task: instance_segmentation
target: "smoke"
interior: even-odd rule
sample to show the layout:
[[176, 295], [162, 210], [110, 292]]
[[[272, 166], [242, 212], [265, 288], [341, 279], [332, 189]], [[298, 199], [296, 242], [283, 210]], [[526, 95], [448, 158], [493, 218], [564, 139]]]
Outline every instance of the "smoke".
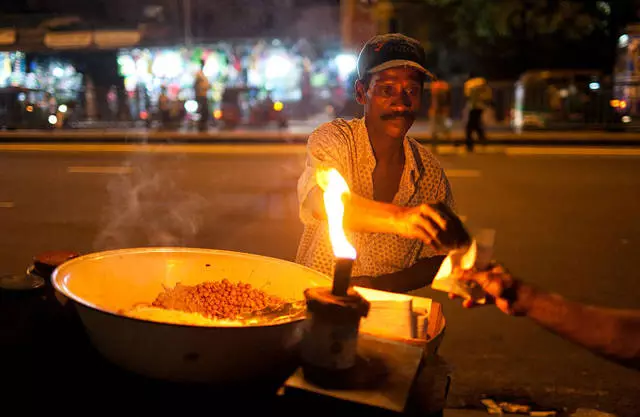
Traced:
[[94, 250], [101, 250], [145, 246], [192, 246], [202, 223], [202, 213], [206, 205], [206, 200], [200, 196], [182, 189], [174, 178], [166, 171], [153, 170], [151, 166], [144, 164], [133, 169], [129, 175], [122, 175], [114, 178], [107, 186], [109, 202], [103, 213], [101, 230], [94, 242]]

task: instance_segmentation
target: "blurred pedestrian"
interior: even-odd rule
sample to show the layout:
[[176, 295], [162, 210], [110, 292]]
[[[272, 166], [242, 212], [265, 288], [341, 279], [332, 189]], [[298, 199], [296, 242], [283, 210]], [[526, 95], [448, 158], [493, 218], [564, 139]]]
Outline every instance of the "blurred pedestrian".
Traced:
[[171, 126], [171, 101], [168, 96], [166, 87], [162, 85], [160, 94], [158, 100], [158, 108], [160, 116], [161, 125], [162, 129], [169, 129]]
[[466, 109], [467, 111], [467, 117], [465, 133], [466, 146], [468, 151], [472, 152], [474, 148], [473, 132], [477, 134], [479, 142], [486, 146], [487, 141], [482, 119], [484, 110], [488, 108], [492, 99], [492, 92], [485, 79], [481, 77], [472, 77], [464, 84], [464, 92], [467, 99]]
[[448, 82], [441, 80], [436, 80], [431, 83], [431, 104], [429, 110], [431, 125], [432, 138], [434, 146], [439, 138], [441, 136], [449, 140], [451, 139], [450, 119], [451, 103], [451, 90]]
[[54, 95], [50, 93], [47, 92], [45, 96], [46, 104], [49, 114], [53, 114], [55, 115], [57, 111], [57, 101]]
[[195, 77], [195, 83], [194, 87], [196, 99], [198, 106], [199, 119], [198, 128], [200, 132], [208, 131], [209, 113], [208, 93], [210, 88], [210, 83], [204, 72], [205, 61], [201, 59], [200, 68]]
[[[480, 285], [499, 309], [509, 315], [528, 317], [542, 327], [591, 351], [629, 368], [640, 370], [640, 309], [614, 309], [588, 305], [568, 300], [561, 296], [535, 287], [516, 279], [500, 265], [495, 265], [489, 271], [468, 272], [462, 280], [472, 281]], [[464, 300], [464, 307], [471, 307], [475, 305], [472, 300]]]
[[107, 97], [107, 106], [109, 110], [109, 120], [113, 121], [117, 120], [118, 108], [118, 98], [116, 86], [112, 85], [108, 88]]

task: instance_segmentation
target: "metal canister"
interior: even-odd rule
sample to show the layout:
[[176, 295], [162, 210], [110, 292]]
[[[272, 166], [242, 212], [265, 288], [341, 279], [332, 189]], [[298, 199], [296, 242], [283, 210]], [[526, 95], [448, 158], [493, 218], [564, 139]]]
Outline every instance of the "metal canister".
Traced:
[[302, 360], [305, 379], [317, 385], [335, 388], [341, 388], [349, 382], [348, 374], [356, 364], [358, 335], [360, 320], [368, 314], [369, 308], [369, 303], [353, 289], [349, 289], [346, 296], [334, 296], [330, 288], [312, 288], [305, 291], [305, 296], [307, 304], [307, 317], [305, 333], [302, 343]]

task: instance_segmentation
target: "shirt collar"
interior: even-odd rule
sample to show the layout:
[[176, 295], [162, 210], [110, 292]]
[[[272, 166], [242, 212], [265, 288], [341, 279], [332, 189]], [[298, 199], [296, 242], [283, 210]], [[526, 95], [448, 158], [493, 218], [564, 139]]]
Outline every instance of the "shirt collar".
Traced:
[[[418, 163], [418, 159], [420, 158], [418, 149], [416, 149], [411, 140], [406, 135], [403, 141], [403, 143], [405, 158], [405, 163], [409, 170], [411, 182], [415, 184], [419, 179], [423, 173], [424, 167]], [[363, 134], [364, 142], [364, 146], [366, 149], [366, 158], [373, 170], [376, 164], [375, 158], [371, 142], [368, 136], [368, 132], [366, 126], [365, 119], [364, 117], [360, 119], [360, 128]]]
[[[398, 191], [394, 200], [394, 204], [407, 205], [417, 189], [424, 172], [424, 167], [421, 161], [420, 153], [414, 141], [405, 136], [403, 143], [403, 148], [405, 156], [405, 165]], [[363, 141], [355, 147], [362, 149], [365, 164], [372, 174], [376, 164], [372, 145], [368, 135], [365, 122], [364, 117], [359, 121], [358, 128], [361, 133], [355, 135]], [[369, 195], [373, 198], [373, 191], [372, 176], [370, 176], [366, 188]]]

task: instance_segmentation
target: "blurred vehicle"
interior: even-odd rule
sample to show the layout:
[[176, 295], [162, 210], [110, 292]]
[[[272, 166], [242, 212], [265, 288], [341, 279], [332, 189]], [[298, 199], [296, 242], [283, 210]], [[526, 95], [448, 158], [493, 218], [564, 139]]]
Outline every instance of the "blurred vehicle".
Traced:
[[31, 89], [20, 87], [8, 87], [6, 88], [0, 88], [0, 128], [11, 130], [20, 129], [53, 129], [58, 121], [55, 111], [51, 112], [48, 104], [45, 100], [45, 91]]
[[246, 88], [226, 88], [222, 94], [219, 111], [214, 112], [214, 119], [219, 120], [223, 129], [234, 129], [242, 122], [243, 106], [247, 106], [249, 93], [250, 89]]
[[636, 128], [640, 127], [640, 24], [632, 24], [627, 26], [625, 33], [621, 34], [618, 38], [616, 56], [616, 63], [614, 69], [614, 76], [613, 95], [610, 102], [611, 106], [620, 117], [625, 128]]
[[288, 118], [284, 104], [280, 101], [273, 101], [269, 93], [262, 95], [261, 91], [257, 88], [247, 87], [233, 87], [224, 89], [221, 100], [219, 109], [214, 112], [214, 119], [220, 122], [223, 129], [234, 129], [240, 125], [245, 125], [255, 127], [263, 127], [275, 122], [278, 128], [286, 128], [288, 125]]
[[511, 114], [511, 125], [517, 131], [528, 129], [569, 129], [579, 127], [608, 127], [620, 124], [620, 119], [611, 108], [612, 90], [598, 70], [536, 70], [525, 72], [516, 83], [515, 90], [514, 103]]
[[[55, 113], [51, 115], [55, 115], [55, 119], [52, 116], [49, 121], [53, 128], [62, 128], [67, 129], [76, 127], [76, 124], [79, 122], [80, 114], [78, 110], [78, 106], [76, 101], [71, 100], [71, 101], [60, 103], [62, 104], [57, 105]], [[50, 122], [55, 120], [55, 123]]]

